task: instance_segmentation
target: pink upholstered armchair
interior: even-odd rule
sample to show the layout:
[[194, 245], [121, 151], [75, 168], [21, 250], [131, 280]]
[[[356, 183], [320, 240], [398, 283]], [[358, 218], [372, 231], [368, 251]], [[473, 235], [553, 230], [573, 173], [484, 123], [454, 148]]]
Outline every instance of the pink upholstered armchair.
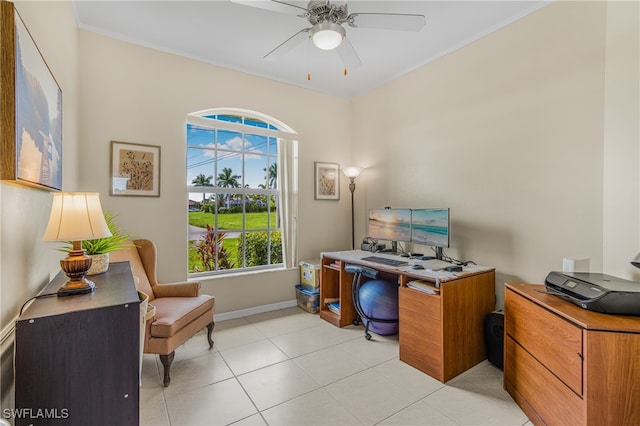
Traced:
[[166, 388], [170, 383], [170, 369], [175, 353], [175, 349], [206, 326], [209, 348], [213, 347], [212, 333], [214, 326], [213, 316], [215, 299], [211, 296], [200, 294], [201, 283], [197, 282], [186, 282], [167, 284], [159, 284], [156, 279], [156, 247], [152, 241], [144, 239], [133, 240], [135, 247], [131, 247], [110, 253], [110, 262], [129, 261], [132, 269], [137, 289], [149, 296], [149, 304], [155, 307], [155, 315], [147, 321], [144, 345], [144, 353], [158, 354], [164, 368], [164, 374], [163, 383]]

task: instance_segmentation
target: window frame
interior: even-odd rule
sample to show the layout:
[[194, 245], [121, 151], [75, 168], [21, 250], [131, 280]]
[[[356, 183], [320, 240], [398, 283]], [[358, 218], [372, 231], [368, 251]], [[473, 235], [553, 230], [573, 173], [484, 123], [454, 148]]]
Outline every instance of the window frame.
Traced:
[[[282, 195], [281, 186], [278, 182], [275, 188], [249, 188], [241, 187], [235, 188], [231, 187], [227, 188], [216, 186], [220, 170], [218, 166], [218, 155], [214, 157], [213, 176], [213, 186], [195, 186], [187, 178], [187, 202], [190, 198], [189, 194], [197, 193], [210, 195], [223, 194], [237, 194], [243, 196], [242, 209], [242, 229], [231, 231], [240, 233], [243, 239], [252, 232], [264, 232], [268, 233], [267, 255], [270, 262], [271, 257], [271, 246], [269, 242], [274, 231], [280, 232], [282, 239], [282, 228], [279, 224]], [[268, 158], [275, 158], [275, 165], [280, 163], [279, 143], [280, 139], [295, 140], [295, 132], [276, 129], [280, 127], [289, 128], [262, 114], [251, 111], [234, 109], [211, 109], [188, 114], [185, 128], [187, 132], [190, 125], [214, 131], [220, 130], [240, 133], [244, 142], [245, 135], [257, 135], [275, 139], [276, 146], [275, 153], [269, 149], [259, 154], [267, 157], [267, 170], [272, 163]], [[255, 229], [247, 228], [246, 213], [246, 195], [262, 195], [275, 198], [276, 208], [276, 223], [271, 223], [270, 201], [266, 212], [267, 218], [267, 228]], [[256, 271], [279, 269], [285, 269], [284, 259], [281, 263], [246, 267], [246, 253], [243, 253], [243, 265], [230, 269], [218, 269], [210, 271], [190, 272], [188, 267], [187, 273], [189, 278], [197, 278], [215, 276], [226, 274], [238, 274]], [[207, 148], [200, 145], [189, 145], [187, 135], [186, 146], [187, 153], [191, 148], [202, 149], [209, 149], [215, 152], [233, 152], [242, 156], [242, 178], [244, 183], [246, 162], [245, 156], [249, 152], [244, 143], [240, 151], [232, 151], [221, 149], [216, 137], [211, 148]], [[240, 122], [223, 120], [206, 116], [237, 116], [241, 118]], [[218, 230], [219, 207], [216, 203], [214, 215], [214, 228]], [[265, 123], [265, 127], [245, 123], [248, 121]], [[188, 245], [187, 254], [191, 249], [191, 241], [188, 236]], [[186, 168], [188, 174], [189, 165], [187, 160]], [[267, 176], [265, 186], [269, 185]], [[218, 264], [216, 255], [216, 269]]]

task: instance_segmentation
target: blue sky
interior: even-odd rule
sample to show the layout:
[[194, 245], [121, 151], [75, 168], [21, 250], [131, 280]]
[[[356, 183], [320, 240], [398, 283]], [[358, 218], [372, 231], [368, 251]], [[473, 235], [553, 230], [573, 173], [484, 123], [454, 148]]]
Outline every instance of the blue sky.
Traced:
[[[265, 168], [277, 161], [277, 138], [251, 134], [244, 134], [232, 131], [207, 129], [190, 124], [187, 127], [187, 143], [189, 147], [187, 151], [187, 184], [191, 185], [192, 180], [201, 173], [207, 176], [214, 176], [212, 183], [223, 168], [231, 168], [234, 175], [242, 176], [237, 180], [243, 185], [248, 185], [253, 188], [258, 188], [259, 184], [265, 184]], [[189, 197], [195, 200], [202, 200], [202, 195], [194, 194]], [[215, 170], [215, 157], [218, 152], [218, 171]], [[207, 150], [198, 147], [218, 148], [218, 150]], [[245, 158], [244, 177], [242, 163]]]

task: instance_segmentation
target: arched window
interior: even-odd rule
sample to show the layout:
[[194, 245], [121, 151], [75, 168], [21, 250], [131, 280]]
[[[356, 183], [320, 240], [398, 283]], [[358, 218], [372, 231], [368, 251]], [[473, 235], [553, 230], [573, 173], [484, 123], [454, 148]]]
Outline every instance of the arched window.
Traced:
[[296, 261], [295, 231], [297, 182], [297, 145], [294, 132], [281, 122], [256, 112], [236, 109], [211, 109], [187, 115], [187, 175], [189, 248], [188, 274], [197, 275], [294, 266]]

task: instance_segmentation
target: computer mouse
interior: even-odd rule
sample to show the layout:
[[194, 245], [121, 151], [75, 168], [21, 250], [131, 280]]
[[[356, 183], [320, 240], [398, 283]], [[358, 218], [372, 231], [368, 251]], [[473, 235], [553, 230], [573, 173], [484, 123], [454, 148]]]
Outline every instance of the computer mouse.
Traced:
[[422, 270], [425, 269], [423, 265], [419, 264], [414, 264], [413, 266], [412, 264], [412, 269], [418, 270]]

